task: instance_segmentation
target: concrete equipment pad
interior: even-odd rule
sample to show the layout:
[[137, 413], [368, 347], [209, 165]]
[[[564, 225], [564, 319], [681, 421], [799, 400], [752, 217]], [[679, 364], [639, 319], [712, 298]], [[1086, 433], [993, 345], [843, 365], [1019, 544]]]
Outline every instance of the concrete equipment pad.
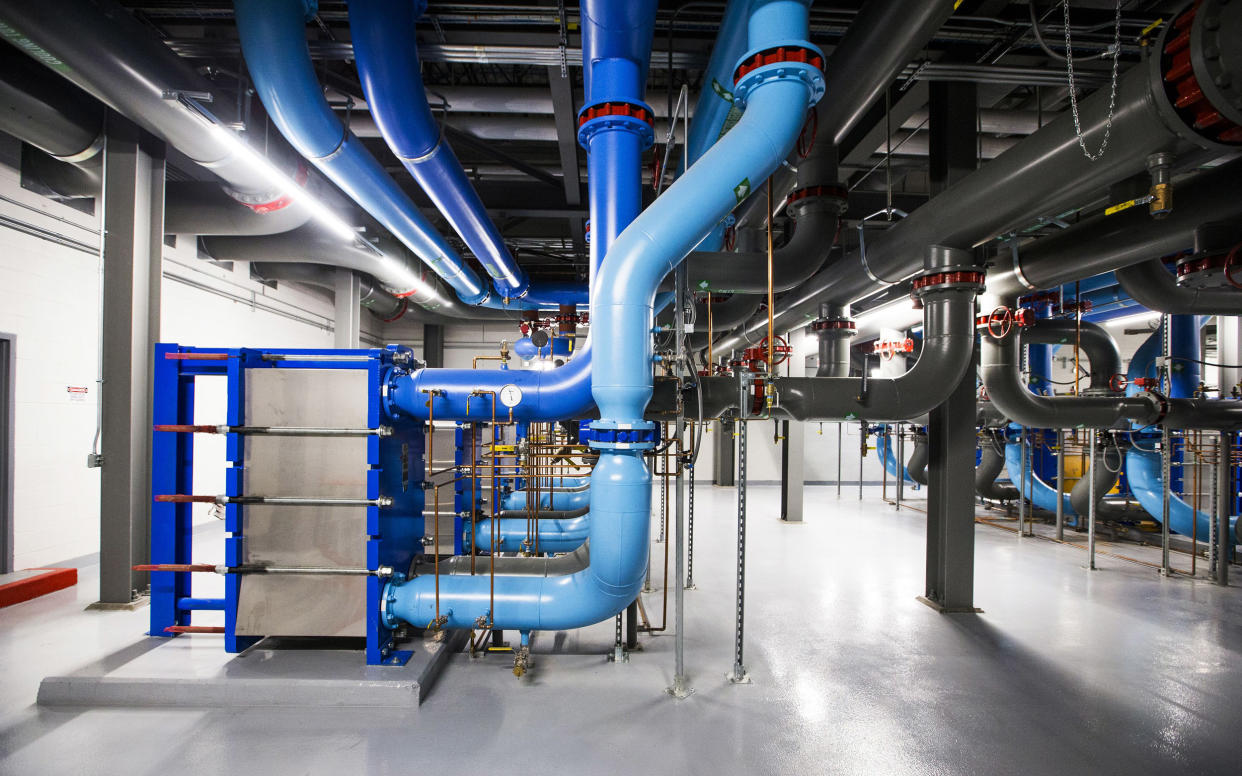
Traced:
[[[269, 638], [240, 654], [224, 653], [220, 637], [196, 635], [167, 639], [147, 639], [69, 675], [44, 677], [40, 685], [36, 702], [45, 707], [182, 707], [213, 708], [268, 707], [349, 707], [417, 709], [452, 653], [461, 650], [469, 635], [463, 631], [448, 631], [414, 641], [412, 657], [405, 666], [366, 666], [362, 649], [324, 648], [324, 641]], [[329, 646], [342, 646], [342, 640], [330, 640]]]

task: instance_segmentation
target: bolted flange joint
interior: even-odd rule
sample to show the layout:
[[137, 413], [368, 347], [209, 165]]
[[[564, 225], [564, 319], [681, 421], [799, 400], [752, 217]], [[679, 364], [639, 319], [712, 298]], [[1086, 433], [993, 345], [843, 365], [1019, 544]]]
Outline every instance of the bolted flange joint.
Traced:
[[578, 116], [578, 140], [580, 145], [589, 151], [591, 139], [599, 132], [607, 130], [625, 130], [635, 133], [640, 137], [643, 149], [649, 148], [654, 142], [654, 111], [644, 103], [625, 100], [607, 100], [583, 107]]
[[625, 450], [644, 450], [653, 448], [660, 442], [660, 430], [658, 424], [650, 421], [642, 421], [631, 423], [622, 423], [603, 420], [591, 422], [584, 437], [580, 435], [580, 439], [594, 449]]
[[743, 55], [734, 69], [734, 103], [743, 109], [750, 93], [758, 86], [769, 81], [795, 78], [805, 81], [810, 87], [807, 108], [814, 106], [824, 96], [825, 86], [822, 70], [825, 59], [820, 49], [807, 41], [793, 40], [771, 46], [752, 50]]

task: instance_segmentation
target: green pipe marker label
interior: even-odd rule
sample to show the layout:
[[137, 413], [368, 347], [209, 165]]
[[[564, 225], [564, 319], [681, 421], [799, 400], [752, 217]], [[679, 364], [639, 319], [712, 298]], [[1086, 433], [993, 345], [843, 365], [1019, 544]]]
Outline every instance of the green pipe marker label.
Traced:
[[751, 186], [748, 178], [745, 178], [732, 189], [737, 203], [743, 202], [749, 195], [751, 191]]
[[725, 88], [717, 79], [713, 78], [711, 86], [713, 91], [720, 97], [726, 101], [732, 103], [734, 99], [733, 94], [727, 90]]

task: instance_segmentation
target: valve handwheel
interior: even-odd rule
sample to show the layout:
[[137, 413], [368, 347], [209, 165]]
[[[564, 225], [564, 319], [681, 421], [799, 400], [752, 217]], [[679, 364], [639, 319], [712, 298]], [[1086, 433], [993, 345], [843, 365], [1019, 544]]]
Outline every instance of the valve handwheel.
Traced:
[[[788, 358], [792, 350], [785, 339], [781, 335], [776, 335], [774, 339], [776, 343], [771, 359], [772, 366], [776, 366], [785, 362]], [[763, 356], [764, 362], [768, 361], [769, 355], [768, 347], [769, 345], [769, 338], [765, 337], [759, 346]]]
[[998, 306], [988, 315], [987, 330], [989, 335], [998, 340], [1003, 339], [1008, 335], [1012, 328], [1014, 320], [1013, 310], [1005, 306]]

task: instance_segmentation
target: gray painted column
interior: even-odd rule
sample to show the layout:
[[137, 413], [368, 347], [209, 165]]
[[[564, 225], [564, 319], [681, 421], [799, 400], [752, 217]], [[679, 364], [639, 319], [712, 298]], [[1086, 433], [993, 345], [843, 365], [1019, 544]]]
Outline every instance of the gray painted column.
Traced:
[[974, 526], [974, 492], [973, 488], [975, 435], [975, 369], [971, 368], [943, 405], [931, 411], [928, 429], [928, 488], [927, 553], [925, 601], [942, 612], [973, 612]]
[[424, 324], [423, 329], [423, 359], [427, 367], [440, 368], [444, 366], [444, 326], [437, 324]]
[[361, 301], [360, 278], [351, 270], [337, 267], [334, 273], [334, 318], [335, 322], [334, 337], [334, 347], [341, 349], [355, 349], [360, 347], [361, 323]]
[[101, 481], [100, 604], [128, 604], [147, 587], [147, 573], [131, 571], [132, 565], [148, 561], [151, 499], [150, 485], [151, 391], [153, 347], [159, 335], [165, 169], [164, 146], [127, 121], [111, 114], [108, 123], [103, 192], [103, 255], [104, 267], [102, 323], [102, 464]]
[[[802, 522], [804, 510], [805, 470], [805, 437], [806, 423], [795, 420], [788, 422], [784, 441], [782, 491], [782, 519], [788, 522]], [[806, 358], [817, 350], [818, 338], [808, 336], [806, 329], [800, 329], [790, 334], [793, 351], [790, 357], [789, 376], [800, 377], [807, 375]]]
[[712, 443], [713, 447], [713, 481], [716, 486], [731, 486], [735, 485], [734, 468], [734, 436], [737, 426], [736, 421], [729, 419], [724, 419], [714, 423]]

